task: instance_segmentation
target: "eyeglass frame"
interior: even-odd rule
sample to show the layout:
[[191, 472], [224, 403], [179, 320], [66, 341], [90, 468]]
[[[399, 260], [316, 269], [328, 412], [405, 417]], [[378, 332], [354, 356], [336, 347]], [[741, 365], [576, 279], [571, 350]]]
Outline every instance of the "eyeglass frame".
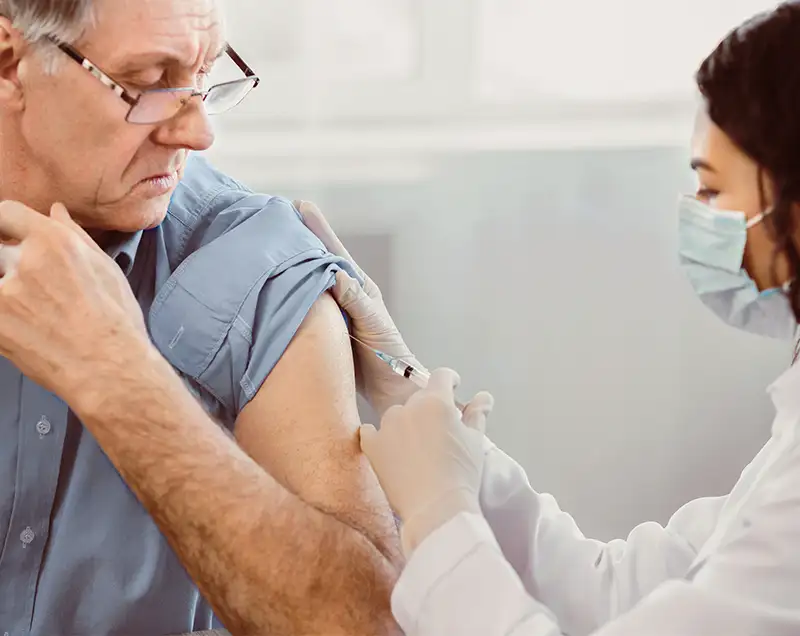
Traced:
[[[204, 102], [210, 92], [221, 87], [237, 84], [246, 80], [253, 81], [253, 85], [246, 95], [260, 85], [260, 79], [228, 43], [224, 51], [244, 74], [245, 78], [219, 83], [201, 91], [190, 87], [169, 88], [146, 90], [135, 96], [114, 79], [72, 46], [53, 37], [48, 37], [49, 41], [55, 45], [105, 86], [110, 89], [130, 107], [124, 121], [136, 125], [153, 125], [170, 120], [177, 116], [193, 97], [201, 97]], [[180, 93], [190, 93], [181, 108], [173, 115], [160, 121], [147, 124], [140, 124], [128, 121], [134, 110], [140, 103], [143, 97], [150, 94], [163, 92]]]

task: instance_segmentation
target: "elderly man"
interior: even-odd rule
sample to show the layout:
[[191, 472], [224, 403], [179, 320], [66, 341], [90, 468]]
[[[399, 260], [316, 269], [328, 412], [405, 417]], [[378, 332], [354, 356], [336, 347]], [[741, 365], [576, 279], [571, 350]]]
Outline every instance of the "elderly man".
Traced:
[[[0, 636], [154, 636], [217, 627], [212, 610], [232, 632], [244, 634], [375, 635], [395, 633], [388, 602], [399, 564], [395, 527], [386, 500], [359, 449], [352, 356], [342, 315], [327, 291], [346, 262], [325, 252], [288, 203], [252, 193], [188, 153], [208, 149], [214, 138], [206, 115], [233, 108], [258, 83], [251, 70], [225, 42], [218, 0], [0, 0], [0, 344]], [[240, 80], [208, 88], [208, 69], [225, 55], [241, 69]], [[253, 253], [247, 242], [257, 228], [266, 247]]]

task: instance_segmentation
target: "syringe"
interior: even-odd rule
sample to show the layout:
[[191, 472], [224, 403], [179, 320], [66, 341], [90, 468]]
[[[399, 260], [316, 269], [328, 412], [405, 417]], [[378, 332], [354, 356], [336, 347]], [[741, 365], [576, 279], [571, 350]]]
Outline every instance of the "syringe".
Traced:
[[[350, 334], [352, 340], [374, 353], [379, 359], [387, 364], [393, 372], [407, 379], [420, 388], [423, 389], [427, 388], [431, 376], [428, 372], [418, 369], [409, 363], [397, 357], [389, 355], [370, 346]], [[456, 400], [456, 405], [462, 412], [467, 406]]]

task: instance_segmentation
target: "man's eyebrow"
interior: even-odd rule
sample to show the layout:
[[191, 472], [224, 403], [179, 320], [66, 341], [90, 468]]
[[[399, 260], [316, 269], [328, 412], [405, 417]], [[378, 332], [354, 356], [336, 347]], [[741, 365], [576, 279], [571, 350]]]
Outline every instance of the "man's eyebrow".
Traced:
[[[172, 66], [184, 67], [187, 66], [185, 60], [171, 54], [163, 53], [144, 53], [130, 57], [118, 67], [109, 70], [109, 72], [115, 75], [127, 75], [142, 71], [154, 67], [159, 67], [164, 68]], [[226, 54], [228, 50], [228, 44], [224, 43], [213, 56], [208, 59], [209, 62], [216, 62]]]

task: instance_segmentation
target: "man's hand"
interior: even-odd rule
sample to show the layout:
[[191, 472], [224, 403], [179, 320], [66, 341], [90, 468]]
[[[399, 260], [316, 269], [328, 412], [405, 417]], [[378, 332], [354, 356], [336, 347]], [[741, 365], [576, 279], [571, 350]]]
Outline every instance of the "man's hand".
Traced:
[[[380, 289], [359, 267], [339, 239], [317, 206], [311, 202], [295, 201], [294, 205], [301, 215], [305, 224], [320, 240], [329, 252], [349, 261], [364, 282], [363, 286], [343, 272], [338, 273], [335, 287], [332, 292], [338, 303], [351, 319], [351, 332], [354, 337], [367, 346], [403, 360], [420, 370], [425, 369], [409, 349], [385, 306]], [[394, 373], [366, 347], [356, 344], [354, 349], [356, 366], [356, 379], [359, 392], [381, 416], [391, 407], [405, 404], [408, 398], [418, 390], [412, 383]]]
[[126, 279], [120, 269], [72, 219], [63, 204], [55, 204], [47, 217], [20, 203], [5, 201], [0, 204], [0, 346], [0, 354], [10, 360], [27, 376], [69, 402], [91, 396], [91, 379], [102, 373], [102, 363], [115, 360], [117, 364], [149, 345], [142, 313]]
[[479, 495], [485, 451], [484, 438], [486, 420], [493, 407], [493, 398], [487, 393], [481, 393], [467, 406], [463, 414], [456, 408], [454, 390], [459, 382], [458, 376], [450, 370], [440, 369], [432, 374], [428, 387], [412, 396], [407, 405], [390, 409], [382, 419], [380, 431], [368, 425], [361, 428], [361, 447], [371, 462], [392, 507], [403, 521], [402, 537], [404, 549], [408, 555], [428, 535], [460, 512], [480, 513]]

